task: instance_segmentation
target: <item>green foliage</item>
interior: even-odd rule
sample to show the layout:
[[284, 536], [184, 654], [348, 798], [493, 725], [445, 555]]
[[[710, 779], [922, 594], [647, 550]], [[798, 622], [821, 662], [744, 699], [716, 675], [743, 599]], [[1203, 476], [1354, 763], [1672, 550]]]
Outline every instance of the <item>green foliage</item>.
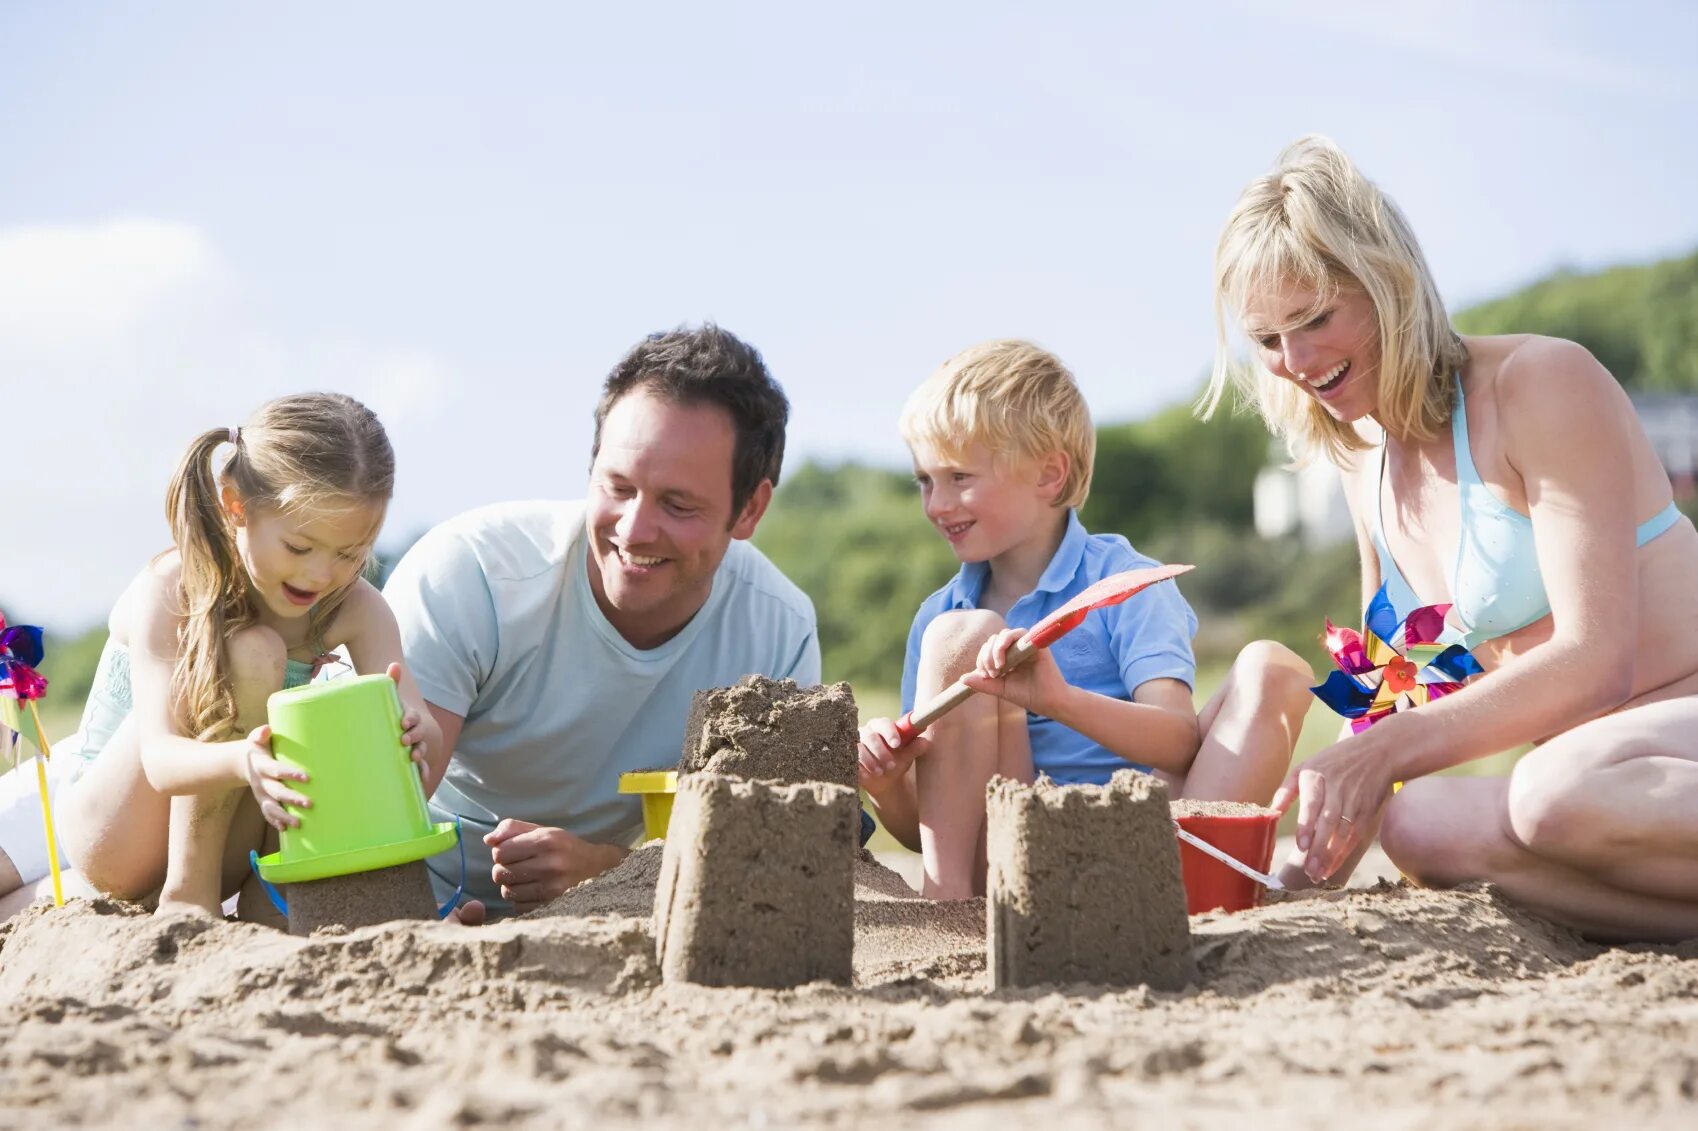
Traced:
[[818, 612], [824, 675], [828, 681], [847, 680], [864, 686], [890, 688], [899, 685], [907, 634], [918, 605], [952, 575], [958, 564], [948, 546], [924, 518], [916, 489], [909, 475], [852, 464], [830, 467], [808, 463], [787, 477], [757, 532], [756, 543], [794, 582], [813, 598]]
[[1536, 333], [1571, 339], [1585, 346], [1627, 387], [1639, 391], [1698, 392], [1698, 253], [1649, 265], [1618, 267], [1587, 275], [1564, 271], [1506, 297], [1474, 307], [1455, 317], [1457, 328], [1468, 334]]
[[1252, 488], [1257, 472], [1265, 464], [1270, 439], [1263, 423], [1253, 415], [1222, 412], [1207, 422], [1196, 418], [1189, 403], [1173, 406], [1144, 421], [1102, 427], [1098, 431], [1098, 452], [1091, 496], [1080, 516], [1090, 530], [1122, 533], [1138, 547], [1158, 532], [1209, 524], [1246, 530], [1252, 522]]

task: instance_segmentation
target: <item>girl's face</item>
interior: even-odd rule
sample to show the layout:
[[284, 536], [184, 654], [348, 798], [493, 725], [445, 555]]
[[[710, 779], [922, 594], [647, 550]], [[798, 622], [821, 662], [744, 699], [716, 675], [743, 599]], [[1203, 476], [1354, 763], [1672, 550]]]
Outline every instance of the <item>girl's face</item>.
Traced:
[[368, 558], [383, 517], [383, 507], [368, 503], [336, 508], [285, 511], [264, 507], [245, 507], [226, 490], [225, 509], [236, 528], [238, 551], [260, 605], [279, 619], [305, 618], [319, 600], [354, 583]]
[[1241, 314], [1242, 324], [1264, 366], [1274, 375], [1297, 384], [1341, 422], [1351, 423], [1376, 411], [1379, 353], [1378, 325], [1372, 300], [1360, 289], [1344, 288], [1317, 308], [1318, 292], [1301, 284], [1287, 283], [1251, 292]]

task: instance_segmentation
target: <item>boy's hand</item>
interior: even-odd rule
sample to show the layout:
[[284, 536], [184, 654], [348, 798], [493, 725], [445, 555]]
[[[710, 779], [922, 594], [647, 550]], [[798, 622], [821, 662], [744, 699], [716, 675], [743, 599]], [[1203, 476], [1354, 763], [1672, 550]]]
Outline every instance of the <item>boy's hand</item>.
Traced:
[[860, 784], [869, 794], [878, 795], [900, 780], [914, 760], [925, 755], [930, 749], [929, 738], [917, 736], [903, 747], [893, 719], [875, 718], [860, 729], [860, 740], [857, 751]]
[[[410, 748], [411, 757], [421, 778], [428, 778], [426, 731], [422, 713], [416, 709], [405, 709], [401, 721], [401, 742]], [[392, 662], [387, 666], [386, 673], [399, 687], [402, 681], [402, 665], [398, 662]]]
[[284, 764], [274, 757], [271, 750], [271, 727], [264, 724], [250, 732], [241, 756], [244, 775], [267, 823], [278, 830], [300, 826], [300, 818], [284, 806], [306, 809], [312, 805], [310, 799], [291, 788], [285, 782], [307, 782], [308, 776], [304, 771]]
[[1010, 648], [1027, 634], [1025, 629], [1009, 628], [996, 633], [982, 644], [975, 670], [962, 676], [962, 682], [976, 691], [996, 696], [1038, 715], [1050, 717], [1068, 690], [1068, 685], [1047, 649], [1039, 649], [1026, 661], [1012, 672], [1003, 672]]

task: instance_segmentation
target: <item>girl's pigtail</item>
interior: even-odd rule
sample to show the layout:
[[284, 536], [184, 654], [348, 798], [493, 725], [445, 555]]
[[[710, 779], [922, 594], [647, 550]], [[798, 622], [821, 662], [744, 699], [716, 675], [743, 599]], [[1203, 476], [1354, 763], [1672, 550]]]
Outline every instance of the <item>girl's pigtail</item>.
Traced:
[[[229, 635], [253, 619], [234, 535], [223, 511], [218, 480], [213, 471], [212, 456], [218, 446], [231, 440], [232, 430], [221, 428], [202, 433], [190, 445], [173, 476], [167, 495], [167, 517], [180, 559], [180, 587], [183, 619], [171, 684], [172, 708], [185, 733], [206, 741], [227, 738], [237, 716], [233, 683], [228, 670], [225, 643]], [[239, 443], [230, 465], [242, 458]]]

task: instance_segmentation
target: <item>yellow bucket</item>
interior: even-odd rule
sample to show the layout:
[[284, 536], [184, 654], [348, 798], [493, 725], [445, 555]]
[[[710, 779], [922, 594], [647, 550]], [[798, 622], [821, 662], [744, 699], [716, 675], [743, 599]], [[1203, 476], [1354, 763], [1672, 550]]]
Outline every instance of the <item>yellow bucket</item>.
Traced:
[[624, 794], [640, 795], [644, 822], [645, 840], [661, 839], [666, 836], [676, 792], [678, 775], [677, 771], [652, 771], [620, 774], [619, 791]]

